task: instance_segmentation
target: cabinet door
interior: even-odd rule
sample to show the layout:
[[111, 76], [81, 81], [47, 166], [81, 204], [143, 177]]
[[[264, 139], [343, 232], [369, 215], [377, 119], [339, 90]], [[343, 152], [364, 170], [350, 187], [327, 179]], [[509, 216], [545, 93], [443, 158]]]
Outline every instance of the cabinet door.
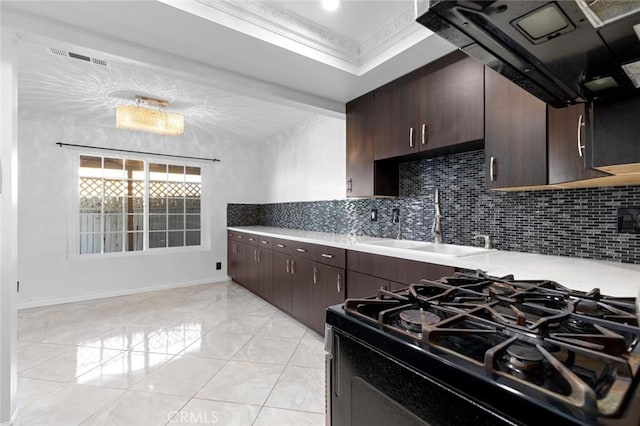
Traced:
[[292, 260], [290, 256], [284, 253], [274, 252], [273, 255], [273, 303], [278, 307], [286, 312], [291, 313], [291, 262]]
[[235, 276], [234, 280], [242, 285], [246, 285], [246, 245], [242, 243], [235, 241], [235, 254], [233, 257], [233, 268], [235, 272]]
[[373, 135], [374, 111], [374, 93], [369, 93], [348, 103], [346, 107], [346, 156], [347, 196], [361, 197], [373, 195], [374, 175], [374, 144]]
[[488, 189], [547, 185], [546, 120], [546, 104], [491, 69], [485, 69], [485, 140], [486, 186]]
[[407, 75], [375, 91], [375, 109], [376, 131], [374, 137], [374, 159], [379, 160], [391, 158], [418, 152], [418, 123], [419, 111], [418, 82], [415, 75]]
[[235, 242], [231, 235], [228, 239], [227, 248], [227, 272], [229, 276], [230, 276], [232, 280], [236, 280], [235, 251]]
[[306, 325], [310, 325], [311, 321], [311, 301], [314, 278], [314, 265], [313, 261], [299, 257], [295, 257], [292, 261], [292, 267], [293, 269], [291, 287], [291, 312], [292, 316], [301, 322]]
[[585, 123], [587, 118], [585, 104], [578, 104], [558, 109], [548, 106], [547, 110], [548, 124], [548, 184], [554, 184], [582, 180], [605, 176], [606, 174], [586, 167], [586, 140], [589, 133]]
[[363, 298], [375, 296], [380, 289], [389, 290], [389, 280], [368, 275], [350, 270], [347, 273], [347, 291], [346, 295], [348, 299], [357, 298]]
[[593, 140], [591, 142], [591, 166], [610, 173], [640, 173], [640, 144], [637, 139], [640, 132], [640, 121], [637, 116], [640, 109], [640, 94], [612, 99], [595, 100], [592, 105]]
[[273, 262], [274, 252], [271, 250], [261, 248], [258, 253], [258, 294], [266, 300], [273, 303], [273, 271], [274, 273]]
[[245, 279], [244, 283], [246, 288], [253, 292], [257, 294], [258, 292], [259, 269], [258, 260], [258, 248], [252, 245], [245, 245], [246, 249], [246, 260]]
[[438, 69], [427, 73], [420, 81], [420, 119], [418, 137], [420, 150], [429, 150], [447, 147], [457, 144], [479, 140], [484, 138], [484, 65], [460, 52], [443, 59]]
[[345, 299], [345, 273], [344, 269], [316, 263], [314, 266], [314, 282], [312, 290], [311, 320], [310, 327], [321, 334], [324, 334], [326, 311], [327, 307], [333, 305], [343, 303]]

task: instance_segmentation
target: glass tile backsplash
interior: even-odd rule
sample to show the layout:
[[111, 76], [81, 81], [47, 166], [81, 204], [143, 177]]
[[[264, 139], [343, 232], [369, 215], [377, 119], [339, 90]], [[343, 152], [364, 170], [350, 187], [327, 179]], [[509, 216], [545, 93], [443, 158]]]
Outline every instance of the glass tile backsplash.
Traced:
[[[442, 211], [443, 242], [464, 245], [480, 245], [481, 241], [473, 241], [473, 235], [488, 234], [494, 238], [496, 249], [597, 259], [640, 264], [640, 234], [617, 233], [617, 208], [640, 205], [640, 187], [624, 186], [618, 187], [506, 192], [484, 190], [484, 150], [463, 153], [405, 163], [400, 165], [400, 197], [393, 199], [354, 199], [308, 202], [265, 204], [229, 204], [227, 208], [227, 222], [229, 226], [259, 225], [327, 232], [395, 238], [398, 226], [392, 223], [392, 209], [400, 209], [402, 239], [433, 241], [431, 230], [434, 215], [433, 196], [435, 188], [440, 188]], [[378, 221], [370, 221], [372, 209], [377, 209]]]

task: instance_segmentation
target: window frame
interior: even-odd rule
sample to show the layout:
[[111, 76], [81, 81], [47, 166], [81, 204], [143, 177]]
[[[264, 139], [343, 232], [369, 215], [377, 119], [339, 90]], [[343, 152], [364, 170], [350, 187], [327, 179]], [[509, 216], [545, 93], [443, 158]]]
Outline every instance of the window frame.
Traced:
[[[209, 161], [185, 159], [168, 156], [158, 156], [133, 153], [129, 154], [116, 151], [92, 149], [71, 149], [69, 189], [70, 193], [68, 223], [67, 253], [69, 259], [88, 259], [139, 256], [206, 251], [210, 250], [211, 244], [211, 213], [212, 165]], [[143, 249], [136, 251], [128, 251], [93, 253], [80, 254], [80, 178], [79, 169], [81, 156], [107, 157], [128, 160], [143, 161], [144, 169]], [[200, 245], [169, 247], [149, 247], [149, 183], [150, 179], [149, 170], [149, 163], [156, 163], [187, 167], [199, 167], [201, 180], [200, 209]]]

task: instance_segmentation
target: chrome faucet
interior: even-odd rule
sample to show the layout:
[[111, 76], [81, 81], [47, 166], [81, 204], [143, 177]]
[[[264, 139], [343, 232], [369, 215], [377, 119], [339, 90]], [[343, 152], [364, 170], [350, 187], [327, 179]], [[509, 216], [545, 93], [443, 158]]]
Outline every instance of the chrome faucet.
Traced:
[[476, 235], [472, 238], [474, 239], [478, 239], [482, 238], [484, 241], [484, 248], [487, 249], [492, 249], [493, 247], [493, 243], [492, 239], [490, 235]]
[[400, 209], [398, 208], [393, 208], [392, 213], [392, 223], [397, 223], [397, 230], [396, 239], [401, 239], [402, 237], [402, 232], [400, 214]]
[[443, 243], [442, 232], [442, 225], [441, 220], [442, 216], [441, 212], [440, 193], [437, 187], [434, 194], [434, 210], [435, 212], [432, 229], [432, 234], [434, 238], [434, 243]]

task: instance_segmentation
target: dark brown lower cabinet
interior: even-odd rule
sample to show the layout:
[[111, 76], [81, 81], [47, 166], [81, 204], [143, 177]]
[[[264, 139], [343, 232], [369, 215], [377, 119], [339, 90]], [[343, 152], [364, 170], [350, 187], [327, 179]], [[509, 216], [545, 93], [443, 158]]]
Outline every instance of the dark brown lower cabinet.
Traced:
[[346, 290], [345, 285], [345, 270], [341, 268], [316, 263], [314, 266], [314, 282], [311, 294], [311, 328], [321, 334], [324, 334], [326, 309], [328, 306], [344, 303]]
[[228, 272], [234, 281], [243, 284], [246, 282], [246, 244], [240, 243], [230, 240], [228, 244]]
[[[239, 283], [319, 333], [324, 334], [326, 307], [342, 303], [348, 298], [362, 298], [375, 296], [380, 289], [396, 291], [422, 279], [434, 279], [453, 274], [454, 268], [450, 267], [348, 250], [332, 247], [277, 239], [266, 249], [256, 237], [257, 244], [240, 243], [235, 236], [228, 239], [228, 271], [233, 280]], [[242, 235], [248, 241], [250, 234]]]
[[[355, 271], [368, 276], [375, 277], [394, 282], [394, 286], [417, 283], [422, 279], [436, 279], [453, 274], [455, 268], [448, 266], [378, 255], [355, 251], [347, 251], [347, 266], [349, 271]], [[348, 286], [352, 283], [349, 281]]]
[[291, 313], [292, 289], [292, 282], [291, 267], [292, 257], [288, 254], [274, 251], [273, 256], [273, 304], [287, 313]]
[[292, 278], [291, 293], [291, 313], [294, 318], [306, 325], [310, 324], [311, 320], [311, 297], [314, 281], [314, 263], [307, 259], [297, 257], [292, 260], [291, 267]]
[[273, 303], [273, 288], [274, 254], [273, 250], [265, 249], [260, 248], [258, 252], [258, 285], [257, 294], [271, 303]]
[[245, 280], [241, 283], [248, 289], [254, 293], [258, 293], [259, 270], [258, 257], [258, 248], [250, 245], [246, 245], [246, 253], [245, 258], [246, 262], [245, 271]]
[[347, 298], [353, 299], [354, 298], [363, 298], [375, 296], [380, 289], [389, 290], [390, 288], [390, 284], [389, 280], [368, 275], [351, 270], [347, 271], [347, 280], [348, 284], [347, 289]]

